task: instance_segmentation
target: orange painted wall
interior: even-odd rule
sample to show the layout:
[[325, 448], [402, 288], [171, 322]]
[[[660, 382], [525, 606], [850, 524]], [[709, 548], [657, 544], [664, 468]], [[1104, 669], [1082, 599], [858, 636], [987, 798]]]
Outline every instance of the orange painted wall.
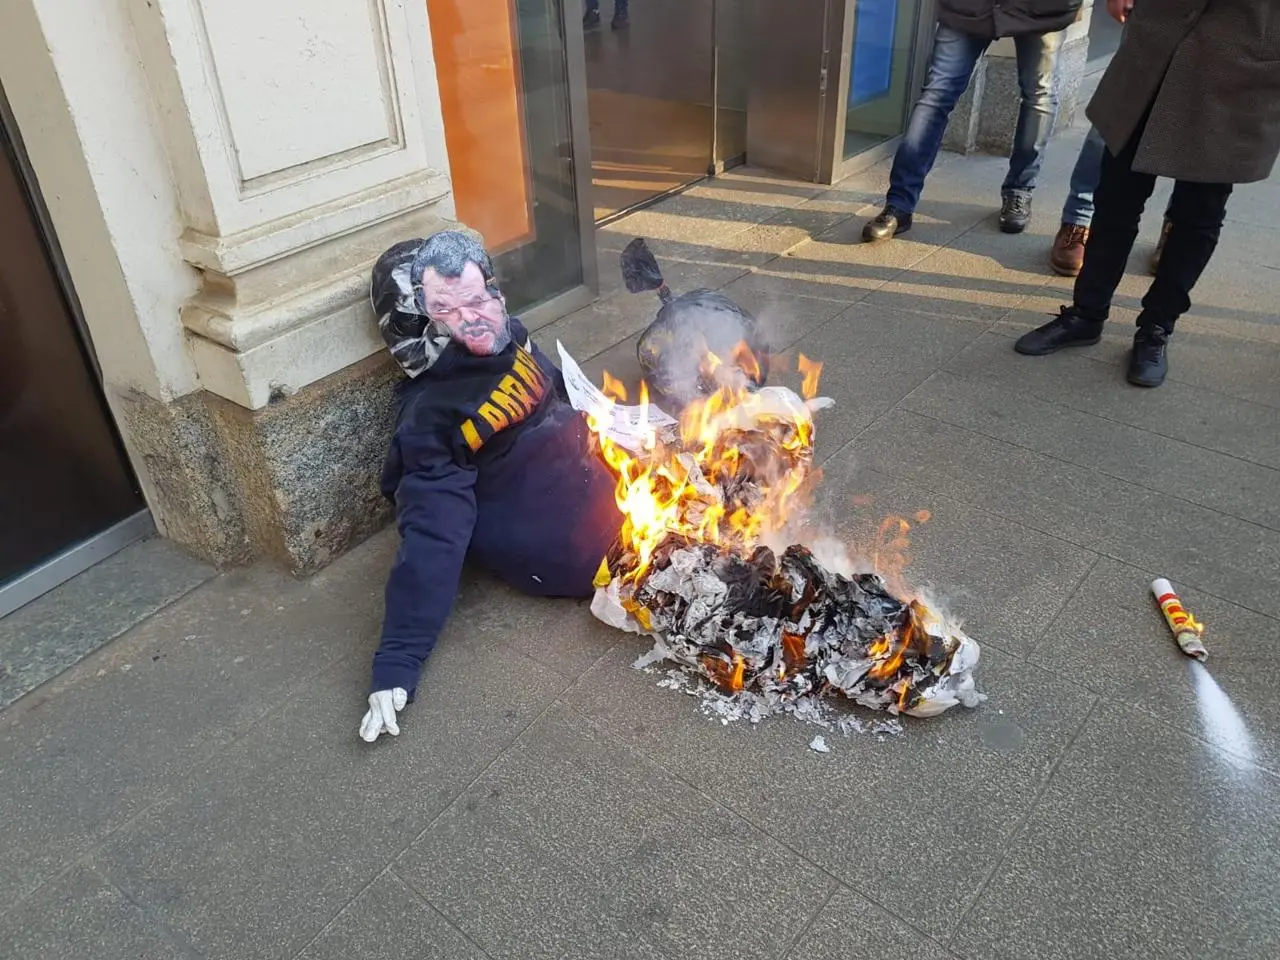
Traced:
[[534, 239], [532, 198], [522, 105], [518, 37], [513, 0], [427, 0], [454, 194], [459, 220], [482, 233], [491, 252], [497, 253]]

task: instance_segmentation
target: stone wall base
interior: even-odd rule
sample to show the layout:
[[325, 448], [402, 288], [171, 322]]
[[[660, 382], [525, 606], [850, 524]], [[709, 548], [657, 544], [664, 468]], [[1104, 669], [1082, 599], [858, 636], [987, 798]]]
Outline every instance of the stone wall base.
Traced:
[[167, 404], [138, 393], [119, 395], [117, 407], [134, 454], [142, 460], [150, 482], [149, 498], [161, 531], [199, 556], [223, 567], [266, 558], [282, 564], [298, 575], [311, 574], [386, 524], [392, 511], [377, 487], [394, 420], [393, 387], [402, 375], [385, 352], [347, 368], [254, 412], [204, 391]]

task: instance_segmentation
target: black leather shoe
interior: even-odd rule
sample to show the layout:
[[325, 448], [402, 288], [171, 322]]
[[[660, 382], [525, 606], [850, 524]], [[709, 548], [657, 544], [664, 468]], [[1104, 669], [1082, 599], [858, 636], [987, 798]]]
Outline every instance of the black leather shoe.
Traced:
[[611, 30], [617, 30], [626, 29], [629, 25], [629, 16], [627, 12], [615, 12], [611, 22]]
[[891, 205], [886, 205], [878, 215], [864, 226], [862, 233], [863, 240], [869, 242], [880, 241], [890, 239], [911, 229], [912, 223], [912, 214], [903, 212]]
[[1003, 197], [999, 220], [1000, 229], [1006, 233], [1015, 234], [1023, 232], [1029, 223], [1032, 213], [1031, 197], [1025, 194], [1011, 193]]
[[599, 26], [601, 21], [600, 15], [598, 10], [588, 10], [583, 17], [583, 29], [588, 30], [593, 29]]
[[1097, 344], [1101, 338], [1103, 323], [1083, 318], [1075, 307], [1063, 306], [1058, 317], [1025, 334], [1015, 342], [1014, 349], [1021, 354], [1033, 356], [1047, 355], [1065, 347]]
[[1164, 381], [1168, 372], [1167, 345], [1170, 333], [1161, 326], [1140, 326], [1135, 337], [1128, 367], [1127, 378], [1128, 382], [1137, 386], [1152, 388], [1160, 386]]

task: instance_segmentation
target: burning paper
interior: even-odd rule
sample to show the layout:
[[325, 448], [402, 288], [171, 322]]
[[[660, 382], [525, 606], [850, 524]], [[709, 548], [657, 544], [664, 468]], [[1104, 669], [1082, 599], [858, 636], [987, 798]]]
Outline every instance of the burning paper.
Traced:
[[676, 421], [653, 404], [646, 403], [636, 406], [621, 405], [608, 397], [590, 381], [561, 343], [557, 341], [560, 364], [571, 406], [589, 416], [598, 430], [611, 441], [630, 451], [639, 451], [659, 429], [675, 427]]
[[918, 600], [900, 598], [874, 573], [847, 575], [830, 570], [792, 536], [805, 514], [818, 474], [813, 465], [813, 412], [831, 402], [816, 398], [818, 364], [807, 363], [806, 399], [783, 387], [723, 388], [683, 409], [677, 428], [648, 438], [639, 450], [619, 440], [608, 408], [587, 412], [605, 459], [618, 476], [616, 499], [624, 518], [621, 534], [597, 575], [593, 613], [614, 627], [654, 636], [655, 648], [642, 664], [670, 660], [699, 675], [720, 719], [759, 719], [783, 712], [832, 727], [817, 696], [834, 691], [868, 708], [921, 717], [934, 716], [957, 704], [973, 707], [984, 698], [973, 685], [979, 645]]

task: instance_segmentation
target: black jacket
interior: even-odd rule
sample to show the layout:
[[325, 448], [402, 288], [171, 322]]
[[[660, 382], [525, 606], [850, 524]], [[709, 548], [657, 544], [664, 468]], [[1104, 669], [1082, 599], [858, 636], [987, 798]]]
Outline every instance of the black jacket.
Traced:
[[1083, 0], [938, 0], [938, 21], [963, 33], [992, 39], [1030, 34], [1052, 33], [1064, 29], [1077, 19]]

